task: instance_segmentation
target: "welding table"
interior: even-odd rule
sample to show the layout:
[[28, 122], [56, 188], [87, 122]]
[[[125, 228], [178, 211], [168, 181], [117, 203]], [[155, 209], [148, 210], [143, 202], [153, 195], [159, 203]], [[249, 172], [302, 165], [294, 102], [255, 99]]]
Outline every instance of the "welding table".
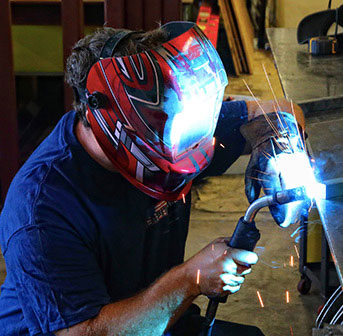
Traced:
[[[307, 53], [307, 45], [298, 45], [296, 37], [296, 28], [267, 28], [267, 35], [283, 89], [286, 98], [300, 105], [304, 111], [307, 123], [308, 145], [321, 171], [321, 180], [328, 185], [331, 200], [319, 201], [317, 207], [323, 225], [321, 263], [307, 263], [306, 253], [307, 249], [307, 228], [306, 221], [300, 237], [300, 262], [299, 269], [302, 275], [299, 291], [304, 293], [309, 290], [311, 282], [315, 283], [320, 290], [323, 296], [328, 297], [331, 291], [331, 286], [343, 285], [343, 156], [343, 55], [317, 56], [312, 56]], [[329, 262], [331, 253], [333, 263]]]

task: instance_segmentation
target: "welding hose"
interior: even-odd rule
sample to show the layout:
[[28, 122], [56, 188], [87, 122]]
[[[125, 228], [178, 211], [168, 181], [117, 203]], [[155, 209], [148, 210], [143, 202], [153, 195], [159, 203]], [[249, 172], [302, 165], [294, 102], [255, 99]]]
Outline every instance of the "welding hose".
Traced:
[[[244, 216], [239, 219], [233, 234], [228, 244], [229, 247], [251, 251], [253, 251], [260, 237], [259, 231], [256, 227], [254, 220], [259, 210], [267, 206], [278, 204], [284, 204], [299, 200], [303, 200], [307, 197], [305, 188], [301, 187], [277, 192], [272, 195], [263, 196], [251, 203]], [[202, 332], [201, 333], [202, 336], [211, 336], [213, 324], [214, 326], [215, 317], [219, 303], [226, 303], [228, 295], [221, 297], [210, 298], [206, 312], [205, 319]]]

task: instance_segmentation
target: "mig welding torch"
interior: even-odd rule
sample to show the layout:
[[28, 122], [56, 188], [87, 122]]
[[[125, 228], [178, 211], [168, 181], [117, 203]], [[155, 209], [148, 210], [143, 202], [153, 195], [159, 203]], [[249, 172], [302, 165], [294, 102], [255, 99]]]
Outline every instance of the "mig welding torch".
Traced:
[[[228, 244], [229, 247], [251, 251], [253, 251], [260, 237], [259, 231], [256, 227], [254, 219], [259, 210], [266, 206], [279, 205], [285, 204], [296, 201], [303, 201], [308, 199], [307, 191], [305, 187], [299, 187], [277, 192], [272, 195], [263, 196], [254, 201], [247, 210], [244, 216], [240, 218], [232, 236]], [[204, 336], [210, 336], [215, 319], [216, 312], [219, 303], [225, 303], [227, 299], [227, 296], [210, 298], [207, 309], [203, 329], [201, 335]]]

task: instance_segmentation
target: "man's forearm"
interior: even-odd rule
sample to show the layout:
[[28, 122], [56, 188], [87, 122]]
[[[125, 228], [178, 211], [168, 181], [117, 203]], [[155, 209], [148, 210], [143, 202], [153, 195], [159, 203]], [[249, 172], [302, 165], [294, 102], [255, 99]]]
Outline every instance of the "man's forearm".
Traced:
[[56, 336], [76, 336], [81, 335], [85, 336], [130, 335], [148, 336], [160, 335], [173, 324], [188, 307], [198, 294], [196, 287], [196, 275], [194, 275], [194, 282], [188, 280], [183, 264], [174, 268], [160, 278], [152, 285], [149, 288], [134, 296], [103, 307], [100, 311], [97, 317], [84, 322], [71, 328], [56, 332]]

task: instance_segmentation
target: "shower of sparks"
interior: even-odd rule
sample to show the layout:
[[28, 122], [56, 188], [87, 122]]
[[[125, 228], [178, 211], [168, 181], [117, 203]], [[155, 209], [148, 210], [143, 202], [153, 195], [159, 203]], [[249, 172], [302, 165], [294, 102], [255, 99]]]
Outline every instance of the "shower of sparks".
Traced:
[[198, 269], [197, 272], [196, 283], [199, 284], [200, 282], [200, 269]]
[[224, 145], [220, 143], [220, 145], [223, 149], [224, 148], [226, 147]]
[[257, 294], [261, 307], [264, 308], [264, 304], [259, 291], [257, 291]]
[[261, 105], [253, 93], [244, 79], [243, 80], [243, 81], [247, 88], [250, 93], [257, 104], [260, 108], [263, 114], [264, 115], [267, 122], [273, 130], [276, 136], [279, 137], [280, 137], [279, 131], [277, 129], [273, 124], [270, 119], [266, 112], [263, 109]]
[[300, 257], [298, 249], [296, 245], [294, 245], [294, 246], [298, 259], [300, 259]]
[[290, 302], [289, 291], [286, 291], [286, 303], [289, 303]]
[[216, 138], [214, 136], [212, 140], [212, 145], [214, 146], [216, 142]]
[[291, 336], [294, 336], [292, 326], [290, 326], [290, 332]]
[[294, 267], [294, 258], [292, 254], [290, 257], [290, 266], [293, 267]]
[[182, 195], [183, 203], [186, 203], [185, 199], [185, 195], [183, 193]]

